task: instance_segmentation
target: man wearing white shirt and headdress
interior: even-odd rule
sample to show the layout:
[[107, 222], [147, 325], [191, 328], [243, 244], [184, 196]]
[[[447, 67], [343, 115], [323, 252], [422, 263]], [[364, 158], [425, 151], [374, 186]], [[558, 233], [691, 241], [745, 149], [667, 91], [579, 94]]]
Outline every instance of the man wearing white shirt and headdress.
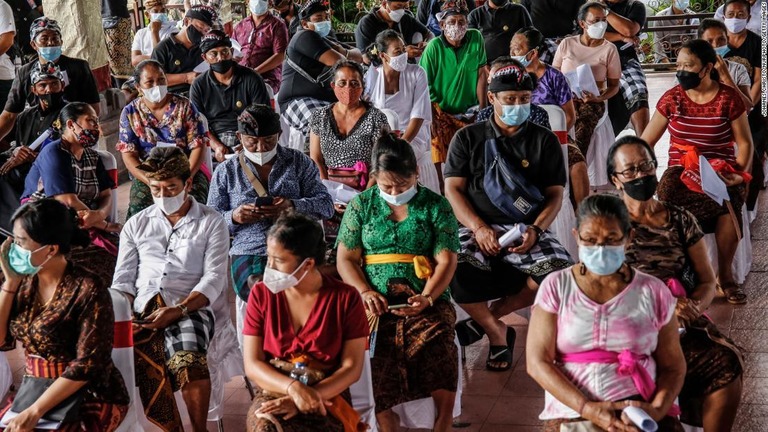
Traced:
[[[152, 150], [148, 159], [138, 167], [146, 173], [155, 204], [138, 213], [128, 220], [121, 233], [120, 248], [112, 288], [125, 293], [133, 299], [136, 378], [147, 418], [165, 430], [181, 430], [180, 416], [172, 392], [180, 390], [190, 415], [194, 432], [205, 431], [210, 399], [212, 390], [211, 381], [223, 373], [228, 375], [223, 380], [242, 373], [242, 359], [223, 292], [227, 282], [228, 228], [222, 216], [214, 210], [190, 198], [191, 176], [188, 159], [177, 147], [160, 147]], [[208, 347], [218, 344], [215, 359], [209, 360], [215, 352]]]

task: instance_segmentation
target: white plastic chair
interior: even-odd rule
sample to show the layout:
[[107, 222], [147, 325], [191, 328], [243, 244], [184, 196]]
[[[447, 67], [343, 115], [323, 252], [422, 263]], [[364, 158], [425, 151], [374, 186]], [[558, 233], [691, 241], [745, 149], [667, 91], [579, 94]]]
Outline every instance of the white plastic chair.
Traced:
[[135, 373], [131, 304], [122, 292], [110, 289], [115, 318], [114, 333], [114, 344], [112, 354], [112, 360], [122, 376], [131, 401], [126, 417], [115, 432], [140, 432], [144, 430], [138, 422], [136, 401], [139, 400], [139, 394], [135, 382]]
[[118, 175], [116, 158], [112, 154], [107, 151], [101, 150], [96, 150], [102, 163], [113, 181], [114, 186], [111, 193], [112, 198], [111, 203], [110, 216], [107, 218], [108, 222], [118, 222]]
[[[219, 432], [223, 432], [224, 385], [231, 377], [245, 374], [242, 367], [243, 361], [237, 343], [235, 331], [228, 319], [228, 304], [225, 297], [221, 297], [214, 302], [213, 306], [217, 327], [210, 345], [208, 355], [211, 372], [212, 389], [208, 417], [208, 421], [217, 422]], [[127, 415], [116, 432], [125, 432], [160, 431], [160, 429], [146, 418], [135, 380], [135, 370], [132, 327], [132, 315], [130, 303], [123, 293], [110, 289], [115, 313], [115, 334], [112, 358], [116, 366], [122, 375], [131, 400]], [[176, 392], [174, 396], [185, 430], [192, 430], [188, 411], [180, 392]], [[223, 313], [227, 314], [226, 319], [222, 318]], [[232, 351], [233, 346], [238, 349]]]
[[[743, 284], [747, 275], [749, 274], [753, 260], [753, 247], [751, 238], [750, 215], [746, 208], [746, 204], [742, 206], [742, 238], [738, 244], [732, 265], [732, 269], [735, 281], [740, 284]], [[708, 251], [708, 256], [716, 274], [718, 270], [718, 259], [717, 246], [714, 233], [704, 236]], [[659, 166], [657, 169], [657, 177], [661, 178], [668, 165], [668, 158], [659, 157]], [[667, 145], [660, 149], [657, 147], [656, 151], [657, 155], [666, 154]]]
[[273, 90], [270, 85], [269, 85], [265, 83], [265, 86], [270, 100], [270, 104], [274, 111], [278, 114], [280, 114], [280, 108]]
[[606, 160], [608, 151], [615, 140], [612, 124], [609, 118], [608, 112], [607, 101], [605, 103], [606, 108], [604, 114], [599, 121], [593, 132], [588, 151], [585, 156], [588, 167], [588, 173], [591, 187], [596, 188], [608, 185], [609, 183]]
[[[362, 375], [358, 381], [350, 387], [353, 408], [360, 414], [363, 421], [368, 423], [370, 432], [378, 432], [375, 414], [375, 402], [372, 385], [372, 379], [370, 359], [370, 353], [366, 350]], [[391, 410], [400, 417], [400, 427], [415, 429], [433, 429], [437, 412], [432, 397], [415, 400], [396, 406]], [[461, 357], [459, 354], [458, 363], [459, 375], [453, 413], [454, 418], [461, 415], [461, 399], [463, 384], [463, 369]], [[458, 340], [454, 339], [457, 346]]]
[[[733, 261], [732, 269], [735, 280], [738, 284], [743, 284], [747, 275], [749, 274], [753, 260], [753, 255], [750, 224], [750, 216], [745, 204], [742, 208], [742, 239], [739, 241]], [[718, 268], [718, 255], [715, 234], [707, 234], [704, 238], [707, 244], [708, 254], [714, 270], [717, 274]]]
[[372, 376], [370, 360], [370, 353], [366, 349], [364, 360], [362, 373], [360, 379], [350, 387], [351, 398], [353, 407], [361, 417], [361, 420], [369, 425], [368, 432], [378, 432], [378, 427], [375, 414], [375, 402], [372, 385]]
[[550, 225], [550, 229], [555, 236], [566, 249], [572, 257], [578, 256], [578, 245], [572, 234], [572, 229], [576, 227], [576, 221], [575, 212], [570, 199], [570, 183], [568, 159], [568, 149], [567, 124], [565, 114], [561, 107], [554, 105], [539, 105], [548, 112], [551, 130], [558, 136], [561, 146], [565, 163], [566, 183], [563, 194], [561, 208], [552, 224]]

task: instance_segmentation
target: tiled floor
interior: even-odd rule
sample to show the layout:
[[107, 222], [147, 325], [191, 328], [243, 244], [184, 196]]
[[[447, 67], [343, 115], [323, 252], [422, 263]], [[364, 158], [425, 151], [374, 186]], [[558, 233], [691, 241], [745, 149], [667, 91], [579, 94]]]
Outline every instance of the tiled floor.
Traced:
[[[518, 335], [514, 352], [514, 367], [510, 371], [499, 373], [488, 372], [484, 368], [484, 361], [487, 350], [487, 342], [483, 341], [467, 349], [465, 366], [463, 371], [465, 382], [461, 416], [456, 420], [467, 425], [454, 430], [468, 432], [530, 432], [539, 430], [538, 414], [543, 406], [543, 390], [527, 375], [523, 356], [527, 330], [527, 319], [517, 315], [512, 315], [506, 319], [508, 324], [515, 326]], [[768, 282], [768, 204], [764, 200], [760, 207], [761, 214], [753, 224], [754, 264], [745, 284], [745, 289], [749, 295], [749, 304], [743, 307], [732, 307], [718, 297], [708, 312], [724, 332], [734, 338], [746, 350], [746, 367], [743, 403], [739, 411], [735, 431], [755, 432], [768, 430], [768, 330], [768, 293], [765, 288]], [[242, 380], [238, 378], [227, 384], [224, 423], [226, 431], [243, 431], [245, 427], [245, 415], [250, 402]], [[651, 75], [649, 81], [652, 97], [651, 106], [674, 81], [673, 75]], [[7, 353], [18, 380], [22, 365], [21, 350]], [[120, 210], [123, 217], [127, 205], [128, 189], [124, 184], [120, 191]], [[666, 155], [666, 146], [662, 141], [656, 151], [661, 155]], [[210, 422], [209, 431], [216, 431], [216, 425]]]

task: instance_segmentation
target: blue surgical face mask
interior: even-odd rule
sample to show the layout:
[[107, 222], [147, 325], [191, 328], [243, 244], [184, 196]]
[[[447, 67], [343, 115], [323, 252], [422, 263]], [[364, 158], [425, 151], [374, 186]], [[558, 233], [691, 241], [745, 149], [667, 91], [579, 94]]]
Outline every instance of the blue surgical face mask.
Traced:
[[512, 59], [514, 59], [518, 61], [522, 64], [523, 67], [528, 67], [531, 62], [531, 60], [526, 59], [526, 56], [532, 51], [530, 51], [525, 54], [521, 56], [512, 56]]
[[580, 260], [587, 268], [591, 272], [603, 276], [610, 275], [618, 271], [625, 261], [625, 252], [624, 245], [616, 246], [611, 246], [607, 245], [601, 246], [588, 246], [579, 244], [579, 256]]
[[715, 51], [717, 55], [721, 57], [725, 57], [725, 56], [730, 50], [729, 46], [727, 44], [725, 45], [720, 47], [714, 48]]
[[525, 104], [511, 105], [502, 105], [502, 115], [499, 116], [500, 120], [505, 124], [509, 126], [519, 126], [525, 122], [530, 116], [530, 103]]
[[399, 194], [395, 195], [390, 195], [379, 188], [380, 195], [385, 201], [392, 205], [399, 206], [406, 204], [417, 194], [417, 188], [415, 184], [412, 187], [405, 191]]
[[675, 0], [675, 6], [678, 10], [685, 11], [690, 5], [690, 0]]
[[331, 27], [331, 22], [329, 21], [324, 21], [320, 22], [315, 22], [313, 23], [314, 29], [314, 31], [318, 33], [321, 37], [326, 37], [330, 33]]
[[11, 268], [17, 273], [21, 275], [32, 275], [36, 274], [49, 258], [39, 266], [34, 266], [31, 262], [31, 258], [32, 254], [48, 246], [42, 246], [34, 251], [30, 251], [22, 248], [16, 244], [12, 243], [9, 251], [8, 258]]
[[167, 13], [150, 13], [150, 21], [153, 22], [157, 22], [166, 23], [170, 20]]
[[61, 46], [56, 46], [52, 47], [38, 47], [38, 55], [48, 62], [53, 62], [59, 59], [62, 53], [62, 49]]
[[257, 16], [261, 16], [265, 14], [268, 10], [268, 2], [265, 0], [252, 0], [249, 5], [250, 10], [253, 14]]

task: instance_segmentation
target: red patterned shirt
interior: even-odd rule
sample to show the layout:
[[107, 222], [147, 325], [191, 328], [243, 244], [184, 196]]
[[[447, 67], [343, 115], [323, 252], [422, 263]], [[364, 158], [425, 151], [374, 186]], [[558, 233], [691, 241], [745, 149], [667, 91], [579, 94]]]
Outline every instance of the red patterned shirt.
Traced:
[[668, 129], [670, 137], [669, 166], [681, 165], [680, 159], [684, 152], [674, 146], [694, 146], [699, 153], [709, 159], [722, 159], [732, 164], [736, 162], [732, 128], [730, 124], [747, 110], [736, 89], [720, 84], [720, 89], [712, 100], [704, 104], [699, 104], [691, 100], [682, 88], [678, 85], [669, 90], [662, 96], [657, 105], [657, 111], [669, 120]]

